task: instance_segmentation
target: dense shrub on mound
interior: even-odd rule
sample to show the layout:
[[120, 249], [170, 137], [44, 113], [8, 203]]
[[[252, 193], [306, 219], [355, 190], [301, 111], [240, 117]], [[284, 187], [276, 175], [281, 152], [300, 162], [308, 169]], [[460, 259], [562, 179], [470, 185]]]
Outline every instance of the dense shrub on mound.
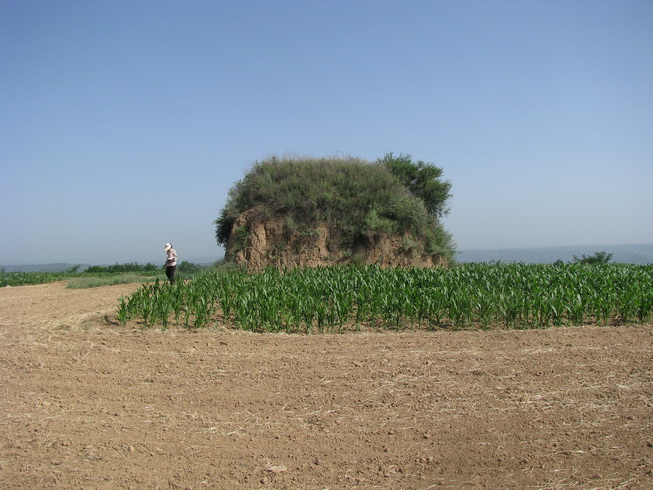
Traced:
[[318, 224], [325, 224], [331, 229], [337, 231], [343, 248], [350, 248], [364, 242], [371, 233], [399, 234], [408, 235], [423, 243], [426, 253], [452, 258], [451, 236], [439, 225], [438, 216], [429, 213], [422, 198], [417, 197], [385, 161], [373, 163], [354, 158], [326, 158], [314, 159], [274, 158], [256, 163], [241, 181], [237, 182], [230, 191], [228, 200], [216, 222], [216, 241], [221, 245], [227, 245], [235, 221], [241, 214], [255, 208], [269, 218], [283, 216], [292, 222], [295, 229], [308, 233]]

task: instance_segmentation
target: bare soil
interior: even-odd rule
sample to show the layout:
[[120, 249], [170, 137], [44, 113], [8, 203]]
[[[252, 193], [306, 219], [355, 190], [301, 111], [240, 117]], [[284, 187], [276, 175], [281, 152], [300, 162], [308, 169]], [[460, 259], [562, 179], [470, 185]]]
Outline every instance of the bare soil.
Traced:
[[427, 331], [310, 335], [250, 334], [222, 328], [197, 331], [146, 329], [115, 324], [116, 299], [139, 286], [130, 285], [74, 290], [55, 284], [0, 289], [0, 415], [0, 488], [131, 488], [135, 489], [288, 488], [653, 488], [653, 325], [561, 328], [524, 331]]

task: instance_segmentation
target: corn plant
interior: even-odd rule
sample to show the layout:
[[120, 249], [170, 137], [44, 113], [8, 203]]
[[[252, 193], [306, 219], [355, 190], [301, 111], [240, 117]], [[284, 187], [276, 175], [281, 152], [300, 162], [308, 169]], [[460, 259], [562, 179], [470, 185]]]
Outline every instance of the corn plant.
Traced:
[[225, 273], [207, 272], [189, 281], [180, 281], [173, 285], [157, 281], [143, 286], [128, 298], [121, 298], [118, 307], [121, 324], [135, 319], [145, 326], [158, 325], [165, 329], [171, 324], [193, 329], [222, 324], [253, 331], [278, 332], [339, 332], [364, 327], [393, 329], [414, 328], [538, 328], [562, 325], [578, 325], [588, 322], [605, 324], [612, 320], [623, 322], [649, 321], [653, 312], [653, 265], [643, 266], [611, 264], [570, 264], [560, 265], [492, 264], [464, 264], [448, 269], [399, 268], [382, 269], [376, 266], [341, 266], [284, 270], [269, 269], [260, 273], [248, 273], [238, 270]]

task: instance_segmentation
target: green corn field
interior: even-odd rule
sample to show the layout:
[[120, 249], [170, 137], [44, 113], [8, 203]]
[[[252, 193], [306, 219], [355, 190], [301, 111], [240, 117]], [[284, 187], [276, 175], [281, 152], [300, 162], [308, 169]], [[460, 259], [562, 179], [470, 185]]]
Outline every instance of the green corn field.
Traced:
[[642, 322], [650, 321], [653, 310], [653, 265], [602, 264], [598, 265], [550, 265], [478, 263], [458, 265], [449, 269], [397, 268], [384, 269], [374, 266], [340, 266], [317, 268], [304, 268], [282, 271], [271, 268], [261, 273], [249, 273], [238, 270], [225, 273], [209, 272], [187, 282], [179, 281], [174, 285], [158, 281], [142, 286], [132, 296], [119, 299], [118, 316], [121, 323], [135, 321], [147, 326], [198, 328], [222, 325], [258, 332], [338, 332], [374, 328], [396, 329], [487, 328], [541, 328], [550, 326]]
[[11, 287], [27, 285], [31, 285], [44, 284], [68, 279], [72, 277], [77, 277], [81, 275], [68, 272], [9, 272], [11, 273], [0, 272], [0, 287]]

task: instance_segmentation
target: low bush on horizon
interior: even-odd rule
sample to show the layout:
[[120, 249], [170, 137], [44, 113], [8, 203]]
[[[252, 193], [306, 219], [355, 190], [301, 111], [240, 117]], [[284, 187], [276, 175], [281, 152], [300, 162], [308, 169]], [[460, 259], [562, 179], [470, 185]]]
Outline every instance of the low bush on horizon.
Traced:
[[116, 264], [105, 266], [90, 266], [82, 272], [89, 275], [91, 274], [106, 273], [112, 274], [123, 273], [155, 274], [157, 274], [162, 270], [161, 266], [158, 266], [152, 263], [140, 264], [134, 262], [132, 263]]

